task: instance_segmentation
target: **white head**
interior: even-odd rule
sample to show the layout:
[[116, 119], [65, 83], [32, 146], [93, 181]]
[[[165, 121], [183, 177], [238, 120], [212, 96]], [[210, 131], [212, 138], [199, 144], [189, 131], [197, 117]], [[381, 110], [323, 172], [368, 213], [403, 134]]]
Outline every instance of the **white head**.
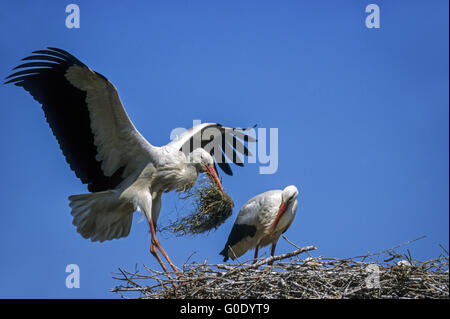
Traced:
[[298, 194], [298, 190], [296, 186], [292, 185], [290, 185], [283, 189], [282, 194], [282, 202], [288, 205], [294, 202], [297, 198]]
[[280, 206], [276, 215], [273, 223], [271, 227], [271, 231], [273, 231], [278, 223], [281, 217], [287, 209], [290, 206], [294, 204], [297, 198], [298, 194], [298, 190], [294, 185], [290, 185], [283, 189], [282, 193], [281, 194], [282, 200]]
[[204, 167], [210, 166], [214, 166], [214, 162], [212, 156], [202, 148], [198, 148], [189, 154], [188, 158], [187, 158], [189, 163], [193, 164], [199, 172], [206, 172], [206, 168]]
[[214, 161], [211, 155], [202, 148], [198, 148], [189, 154], [188, 158], [188, 163], [194, 166], [197, 171], [203, 173], [207, 173], [211, 180], [219, 187], [223, 194], [225, 194], [221, 184], [217, 173], [214, 165]]

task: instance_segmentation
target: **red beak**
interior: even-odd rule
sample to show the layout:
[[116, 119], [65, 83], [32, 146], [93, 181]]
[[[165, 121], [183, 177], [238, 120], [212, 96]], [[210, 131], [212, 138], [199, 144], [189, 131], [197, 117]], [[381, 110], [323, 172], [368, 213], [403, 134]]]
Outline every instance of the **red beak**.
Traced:
[[220, 182], [218, 175], [214, 167], [212, 166], [205, 166], [206, 170], [207, 173], [210, 178], [210, 179], [214, 181], [221, 191], [224, 196], [225, 194], [225, 193]]
[[270, 232], [272, 232], [275, 228], [279, 221], [279, 220], [287, 208], [287, 206], [283, 201], [280, 206], [274, 221], [270, 229]]

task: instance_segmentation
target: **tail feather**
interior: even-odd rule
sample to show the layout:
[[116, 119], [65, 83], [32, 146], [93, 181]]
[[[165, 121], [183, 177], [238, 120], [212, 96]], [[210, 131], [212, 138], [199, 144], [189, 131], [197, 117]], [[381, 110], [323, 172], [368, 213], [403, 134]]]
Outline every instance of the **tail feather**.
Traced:
[[71, 214], [73, 217], [73, 225], [77, 226], [77, 231], [85, 238], [100, 242], [128, 236], [131, 228], [132, 219], [134, 210], [134, 206], [130, 203], [119, 198], [118, 193], [113, 190], [111, 190], [87, 194], [73, 195], [69, 197], [71, 210]]
[[224, 249], [218, 254], [225, 256], [224, 257], [224, 263], [230, 258], [234, 260], [244, 254], [248, 250], [254, 248], [258, 244], [257, 240], [255, 236], [257, 228], [253, 225], [250, 225], [235, 223], [231, 231]]
[[223, 262], [225, 262], [229, 259], [228, 254], [229, 245], [228, 247], [226, 244], [225, 248], [218, 254], [224, 256]]

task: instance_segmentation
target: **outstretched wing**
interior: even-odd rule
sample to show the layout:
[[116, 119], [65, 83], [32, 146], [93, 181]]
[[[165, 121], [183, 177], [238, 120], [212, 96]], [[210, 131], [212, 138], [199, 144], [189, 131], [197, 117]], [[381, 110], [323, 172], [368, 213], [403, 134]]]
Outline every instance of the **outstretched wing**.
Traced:
[[27, 62], [16, 67], [18, 71], [7, 77], [5, 83], [12, 83], [25, 89], [41, 104], [47, 121], [53, 132], [67, 161], [71, 168], [83, 183], [87, 183], [89, 191], [94, 192], [115, 188], [128, 176], [140, 170], [150, 160], [153, 148], [141, 135], [130, 120], [123, 107], [115, 87], [102, 75], [92, 70], [79, 60], [64, 50], [49, 47], [45, 50], [34, 51], [32, 55], [23, 59]]
[[230, 162], [243, 167], [243, 159], [239, 156], [253, 156], [245, 144], [252, 142], [256, 142], [255, 138], [248, 134], [250, 129], [231, 128], [223, 126], [217, 123], [202, 123], [191, 128], [180, 135], [166, 146], [182, 151], [187, 155], [194, 150], [201, 147], [210, 153], [214, 158], [218, 166], [228, 175], [233, 175], [231, 168], [229, 164]]

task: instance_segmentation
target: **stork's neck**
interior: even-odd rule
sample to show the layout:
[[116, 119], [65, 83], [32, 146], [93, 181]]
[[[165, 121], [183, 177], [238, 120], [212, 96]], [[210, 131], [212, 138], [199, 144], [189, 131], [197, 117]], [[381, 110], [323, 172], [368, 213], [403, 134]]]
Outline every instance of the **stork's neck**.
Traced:
[[153, 175], [152, 184], [151, 186], [152, 190], [159, 192], [168, 192], [174, 190], [179, 192], [188, 190], [194, 186], [196, 182], [198, 174], [197, 170], [194, 165], [187, 163], [183, 168], [179, 169], [170, 168], [160, 169]]
[[277, 230], [281, 229], [285, 229], [292, 221], [295, 216], [298, 203], [297, 200], [290, 202], [282, 216], [280, 218], [276, 227]]
[[198, 171], [195, 164], [191, 163], [187, 163], [185, 167], [181, 172], [178, 183], [181, 187], [178, 187], [177, 191], [184, 191], [189, 189], [193, 187], [195, 184], [197, 180], [198, 175]]

